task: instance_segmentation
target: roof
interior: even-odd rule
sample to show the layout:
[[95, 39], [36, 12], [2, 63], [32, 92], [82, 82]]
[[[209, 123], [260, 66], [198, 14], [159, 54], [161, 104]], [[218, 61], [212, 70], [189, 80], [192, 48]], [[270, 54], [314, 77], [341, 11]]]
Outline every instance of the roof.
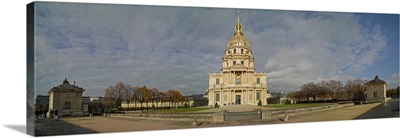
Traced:
[[82, 91], [82, 92], [86, 89], [81, 88], [83, 87], [74, 86], [76, 85], [71, 85], [66, 78], [65, 79], [61, 85], [51, 88], [49, 91]]
[[378, 79], [380, 78], [376, 75], [374, 79], [366, 83], [367, 84], [386, 84], [386, 82], [380, 79]]

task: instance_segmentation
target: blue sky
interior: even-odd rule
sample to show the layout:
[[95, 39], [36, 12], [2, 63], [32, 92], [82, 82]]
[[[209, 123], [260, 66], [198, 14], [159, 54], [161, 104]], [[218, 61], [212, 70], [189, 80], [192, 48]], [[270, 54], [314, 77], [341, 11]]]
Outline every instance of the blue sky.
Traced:
[[[86, 89], [83, 95], [103, 95], [105, 88], [118, 82], [124, 82], [136, 86], [145, 85], [149, 88], [155, 87], [163, 91], [174, 89], [180, 90], [184, 95], [192, 93], [205, 93], [208, 86], [208, 73], [219, 72], [221, 68], [221, 59], [227, 43], [233, 33], [236, 20], [236, 9], [222, 8], [199, 8], [177, 7], [121, 5], [55, 3], [39, 2], [37, 6], [36, 17], [36, 49], [35, 53], [36, 61], [36, 93], [45, 95], [49, 89], [60, 84], [66, 76], [72, 83], [75, 79], [77, 85]], [[244, 35], [248, 40], [252, 48], [255, 59], [256, 72], [268, 72], [268, 90], [289, 92], [298, 89], [305, 82], [335, 79], [345, 81], [351, 78], [372, 79], [376, 74], [387, 82], [390, 88], [398, 85], [399, 77], [399, 14], [376, 14], [329, 12], [313, 12], [239, 9]]]

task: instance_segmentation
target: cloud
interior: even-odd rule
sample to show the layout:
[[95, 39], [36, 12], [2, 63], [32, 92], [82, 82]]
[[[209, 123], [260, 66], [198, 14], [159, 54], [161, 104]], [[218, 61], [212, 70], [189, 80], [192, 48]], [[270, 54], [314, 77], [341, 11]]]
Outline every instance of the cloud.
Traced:
[[[65, 76], [72, 82], [76, 81], [77, 85], [86, 88], [85, 95], [103, 95], [105, 88], [118, 82], [124, 82], [136, 86], [145, 85], [150, 88], [154, 87], [164, 91], [171, 89], [179, 89], [183, 94], [196, 93], [204, 93], [208, 85], [208, 74], [212, 72], [219, 72], [221, 68], [221, 59], [227, 43], [233, 33], [236, 20], [236, 10], [230, 9], [174, 7], [91, 4], [57, 3], [41, 2], [37, 4], [36, 19], [36, 88], [39, 93], [46, 94], [51, 87], [61, 84]], [[268, 72], [268, 86], [271, 91], [288, 91], [297, 89], [302, 83], [320, 78], [326, 79], [337, 78], [349, 78], [354, 73], [361, 72], [376, 62], [380, 53], [386, 46], [386, 39], [380, 30], [380, 25], [369, 28], [363, 26], [358, 16], [351, 14], [308, 12], [249, 10], [242, 10], [241, 15], [241, 20], [245, 37], [250, 41], [255, 58], [255, 64], [257, 72]]]
[[[262, 51], [270, 54], [272, 56], [268, 56], [261, 57], [262, 62], [257, 62], [263, 65], [264, 70], [268, 72], [269, 80], [269, 87], [271, 91], [292, 91], [297, 89], [306, 82], [316, 81], [320, 78], [331, 79], [335, 79], [339, 78], [343, 80], [350, 78], [353, 74], [357, 74], [364, 71], [367, 67], [371, 66], [378, 60], [378, 56], [383, 48], [387, 47], [385, 35], [383, 36], [378, 25], [371, 29], [366, 28], [360, 23], [358, 17], [350, 14], [316, 13], [307, 14], [290, 12], [285, 15], [278, 14], [277, 16], [282, 16], [278, 22], [281, 24], [270, 27], [252, 36], [272, 36], [271, 39], [264, 39], [266, 47], [271, 47], [272, 51], [268, 52], [261, 49], [256, 51]], [[285, 38], [283, 40], [278, 38]]]
[[386, 78], [387, 87], [388, 89], [393, 88], [395, 88], [400, 85], [399, 81], [400, 77], [400, 74], [398, 73], [394, 73], [392, 74]]
[[[156, 87], [164, 91], [175, 88], [183, 88], [175, 86], [185, 86], [185, 83], [192, 83], [194, 87], [190, 89], [193, 93], [203, 93], [207, 84], [208, 73], [218, 69], [219, 62], [223, 52], [224, 44], [227, 38], [220, 38], [225, 33], [222, 29], [228, 29], [228, 26], [219, 21], [212, 22], [214, 19], [224, 17], [228, 19], [229, 12], [218, 12], [214, 9], [207, 10], [186, 8], [170, 7], [129, 6], [88, 4], [42, 3], [38, 5], [37, 18], [37, 49], [36, 53], [37, 81], [39, 91], [43, 93], [52, 87], [60, 84], [64, 77], [76, 80], [77, 84], [88, 89], [86, 94], [102, 95], [106, 87], [120, 81], [139, 86], [144, 85], [151, 87]], [[219, 45], [219, 51], [214, 49]]]

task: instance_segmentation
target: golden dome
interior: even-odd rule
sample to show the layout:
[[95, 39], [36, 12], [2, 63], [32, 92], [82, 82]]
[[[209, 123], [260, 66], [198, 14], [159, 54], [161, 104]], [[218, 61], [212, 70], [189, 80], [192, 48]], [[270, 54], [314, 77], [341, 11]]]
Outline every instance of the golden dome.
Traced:
[[234, 36], [228, 41], [227, 46], [227, 47], [242, 46], [246, 47], [250, 47], [250, 45], [245, 37], [241, 36]]
[[239, 11], [238, 14], [238, 20], [236, 26], [235, 24], [235, 28], [234, 37], [233, 35], [229, 41], [228, 40], [227, 47], [245, 46], [244, 47], [250, 48], [250, 45], [245, 37], [243, 36], [242, 27], [240, 23]]

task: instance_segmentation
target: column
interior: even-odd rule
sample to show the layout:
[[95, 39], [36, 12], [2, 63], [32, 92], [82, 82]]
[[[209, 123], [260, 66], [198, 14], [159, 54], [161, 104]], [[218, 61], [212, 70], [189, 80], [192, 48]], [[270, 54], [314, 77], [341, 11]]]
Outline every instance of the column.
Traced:
[[230, 71], [229, 78], [229, 82], [231, 85], [232, 81], [232, 71]]
[[246, 90], [242, 90], [242, 100], [244, 104], [248, 104], [247, 99], [247, 95], [245, 94], [247, 94]]

